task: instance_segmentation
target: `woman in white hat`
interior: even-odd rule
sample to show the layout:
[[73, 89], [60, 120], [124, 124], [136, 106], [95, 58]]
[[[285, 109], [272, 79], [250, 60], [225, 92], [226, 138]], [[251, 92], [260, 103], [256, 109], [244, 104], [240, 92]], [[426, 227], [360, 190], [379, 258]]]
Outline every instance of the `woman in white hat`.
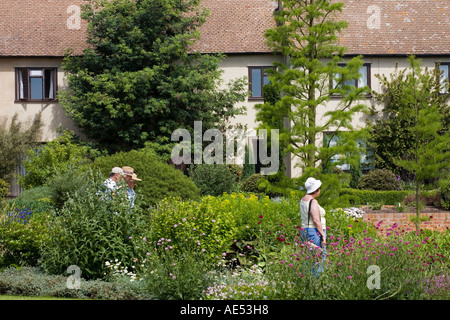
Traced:
[[310, 241], [317, 246], [323, 248], [323, 258], [325, 258], [326, 230], [325, 210], [319, 205], [316, 199], [320, 194], [321, 181], [309, 176], [305, 183], [306, 195], [300, 200], [301, 226], [301, 235], [302, 241]]

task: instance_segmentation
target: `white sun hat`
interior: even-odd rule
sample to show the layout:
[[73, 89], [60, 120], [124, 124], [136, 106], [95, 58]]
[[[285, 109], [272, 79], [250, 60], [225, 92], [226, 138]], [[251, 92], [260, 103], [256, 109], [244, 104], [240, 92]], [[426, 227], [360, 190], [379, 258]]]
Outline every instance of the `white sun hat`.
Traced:
[[316, 179], [312, 177], [309, 177], [306, 181], [305, 183], [306, 191], [307, 194], [310, 194], [319, 189], [322, 183], [321, 181]]

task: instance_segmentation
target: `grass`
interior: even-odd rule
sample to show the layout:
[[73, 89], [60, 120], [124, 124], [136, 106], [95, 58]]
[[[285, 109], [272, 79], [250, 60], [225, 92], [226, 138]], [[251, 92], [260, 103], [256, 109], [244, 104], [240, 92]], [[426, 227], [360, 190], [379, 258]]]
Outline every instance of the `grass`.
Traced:
[[63, 298], [47, 296], [24, 296], [4, 295], [0, 295], [0, 300], [85, 300], [83, 299]]

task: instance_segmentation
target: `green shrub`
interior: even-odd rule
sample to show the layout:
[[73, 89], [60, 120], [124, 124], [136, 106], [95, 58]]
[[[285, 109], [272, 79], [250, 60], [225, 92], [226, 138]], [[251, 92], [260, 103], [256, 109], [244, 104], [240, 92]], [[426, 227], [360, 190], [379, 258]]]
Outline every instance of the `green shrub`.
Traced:
[[113, 155], [99, 157], [95, 159], [93, 166], [94, 172], [98, 170], [107, 178], [110, 172], [113, 167], [131, 166], [142, 181], [138, 182], [135, 187], [136, 193], [142, 196], [145, 202], [150, 205], [155, 205], [161, 200], [167, 197], [180, 197], [186, 200], [200, 200], [199, 190], [190, 178], [185, 176], [182, 172], [165, 163], [163, 163], [156, 157], [148, 152], [133, 150], [129, 152], [120, 152]]
[[53, 275], [45, 274], [41, 269], [34, 267], [24, 267], [22, 268], [8, 268], [0, 272], [0, 294], [5, 295], [32, 296], [40, 296], [64, 298], [105, 300], [134, 300], [153, 299], [153, 296], [149, 295], [142, 287], [142, 283], [137, 282], [123, 281], [107, 282], [99, 280], [86, 280], [82, 278], [83, 274], [81, 274], [80, 285], [80, 289], [72, 289], [67, 287], [68, 273], [64, 275]]
[[48, 226], [51, 219], [51, 207], [45, 205], [45, 204], [29, 206], [22, 203], [10, 201], [0, 215], [0, 266], [3, 267], [11, 265], [21, 266], [22, 265], [36, 266], [40, 257], [40, 248], [46, 245], [48, 237]]
[[70, 196], [72, 194], [80, 190], [85, 187], [88, 183], [88, 173], [84, 172], [80, 173], [73, 169], [69, 168], [67, 171], [57, 172], [55, 173], [54, 177], [47, 181], [46, 185], [49, 191], [49, 197], [52, 202], [57, 208], [61, 209]]
[[258, 183], [260, 179], [263, 179], [263, 176], [261, 174], [257, 173], [255, 174], [253, 174], [246, 179], [242, 184], [240, 188], [241, 191], [246, 192], [259, 193], [263, 192], [258, 188]]
[[10, 187], [9, 183], [8, 183], [2, 179], [0, 179], [0, 199], [8, 195], [9, 191], [9, 187]]
[[217, 196], [227, 192], [231, 192], [235, 183], [235, 178], [231, 172], [226, 164], [202, 164], [193, 166], [189, 170], [189, 175], [192, 179], [197, 187], [199, 188], [201, 196], [209, 195], [213, 196]]
[[220, 200], [210, 196], [206, 196], [202, 198], [201, 202], [185, 201], [178, 199], [164, 199], [157, 208], [152, 213], [152, 228], [150, 236], [153, 242], [163, 239], [171, 239], [172, 245], [176, 251], [180, 253], [184, 251], [185, 241], [186, 239], [195, 241], [200, 243], [200, 247], [205, 250], [205, 254], [213, 261], [229, 249], [236, 235], [236, 230], [235, 213], [224, 209]]
[[397, 178], [395, 174], [391, 171], [386, 169], [375, 169], [370, 171], [359, 179], [358, 186], [359, 189], [370, 190], [401, 190], [401, 182]]
[[46, 199], [44, 200], [50, 200], [50, 189], [48, 186], [44, 185], [32, 188], [27, 190], [23, 190], [19, 196], [15, 198], [15, 200], [20, 201], [34, 201]]
[[343, 188], [340, 192], [340, 196], [348, 195], [351, 199], [350, 202], [356, 205], [364, 205], [368, 203], [383, 203], [387, 205], [395, 205], [402, 202], [406, 196], [413, 193], [413, 191], [388, 191], [366, 190], [362, 190], [347, 188]]
[[234, 164], [227, 164], [228, 168], [232, 174], [235, 180], [235, 182], [240, 182], [243, 176], [243, 169], [244, 169], [242, 165]]
[[81, 270], [86, 280], [104, 277], [105, 267], [105, 262], [118, 259], [130, 267], [134, 263], [133, 258], [144, 256], [144, 249], [136, 239], [142, 239], [142, 234], [148, 230], [147, 217], [137, 204], [131, 212], [128, 201], [119, 194], [111, 199], [105, 198], [96, 193], [102, 188], [102, 181], [97, 180], [90, 183], [89, 187], [70, 195], [59, 215], [55, 217], [48, 234], [49, 238], [47, 245], [41, 249], [41, 265], [45, 271], [54, 274], [63, 274], [69, 265], [77, 265]]
[[441, 207], [447, 210], [450, 209], [450, 183], [447, 181], [446, 183], [442, 183], [442, 186], [440, 187], [440, 191], [439, 191], [441, 199], [440, 200]]
[[91, 162], [90, 158], [99, 155], [98, 151], [87, 146], [79, 143], [74, 140], [73, 133], [65, 131], [63, 135], [38, 148], [39, 150], [29, 149], [28, 156], [23, 162], [24, 167], [26, 171], [26, 175], [19, 177], [19, 183], [23, 188], [28, 189], [39, 186], [44, 185], [48, 180], [53, 178], [56, 172], [64, 173], [71, 169], [76, 168], [78, 172], [82, 172], [87, 169], [87, 165]]

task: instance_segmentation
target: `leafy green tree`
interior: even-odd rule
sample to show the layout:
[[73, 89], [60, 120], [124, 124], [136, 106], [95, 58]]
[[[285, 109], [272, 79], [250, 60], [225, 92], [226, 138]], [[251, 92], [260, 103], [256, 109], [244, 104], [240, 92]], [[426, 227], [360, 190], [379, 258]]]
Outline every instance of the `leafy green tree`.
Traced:
[[83, 7], [82, 16], [88, 23], [88, 47], [81, 56], [75, 56], [69, 52], [65, 58], [63, 67], [67, 74], [68, 90], [60, 92], [59, 98], [67, 113], [89, 138], [93, 139], [112, 152], [143, 147], [146, 140], [163, 144], [169, 142], [172, 132], [178, 128], [192, 129], [195, 120], [201, 120], [205, 130], [225, 123], [228, 119], [244, 110], [234, 105], [245, 98], [244, 79], [232, 80], [224, 89], [220, 80], [222, 72], [218, 65], [224, 55], [206, 55], [191, 51], [191, 46], [199, 36], [198, 27], [204, 23], [208, 13], [205, 9], [199, 7], [200, 0], [96, 0]]
[[443, 85], [447, 89], [449, 85], [441, 83], [439, 69], [429, 70], [428, 68], [422, 69], [420, 60], [411, 55], [408, 59], [409, 66], [406, 70], [392, 76], [394, 85], [400, 83], [396, 77], [401, 77], [403, 84], [401, 94], [397, 91], [398, 107], [396, 116], [409, 119], [411, 147], [403, 150], [403, 157], [394, 159], [394, 163], [412, 173], [415, 179], [416, 199], [416, 214], [418, 219], [420, 211], [419, 204], [421, 186], [428, 180], [447, 176], [450, 169], [450, 132], [448, 126], [444, 126], [446, 122], [445, 118], [449, 113], [449, 105], [440, 99], [446, 96], [447, 100], [450, 95], [439, 96]]
[[[385, 168], [390, 170], [399, 175], [403, 181], [414, 181], [415, 175], [406, 168], [402, 166], [398, 166], [398, 161], [403, 160], [411, 160], [415, 158], [410, 153], [415, 147], [415, 134], [413, 128], [415, 124], [415, 117], [410, 113], [411, 102], [405, 98], [406, 93], [411, 94], [411, 81], [410, 77], [411, 67], [407, 68], [399, 69], [397, 64], [395, 71], [389, 77], [385, 75], [375, 75], [380, 81], [383, 89], [382, 92], [374, 92], [374, 99], [378, 102], [383, 104], [382, 117], [374, 122], [369, 124], [370, 128], [368, 141], [374, 152], [373, 164], [378, 168]], [[439, 81], [438, 69], [433, 71], [429, 70], [428, 77], [430, 81], [424, 90], [428, 91], [426, 99], [430, 105], [435, 105], [441, 114], [442, 128], [448, 128], [450, 123], [450, 114], [448, 106], [449, 93], [442, 94], [444, 84]]]
[[[257, 120], [262, 122], [261, 128], [280, 128], [280, 145], [284, 154], [289, 152], [298, 159], [304, 175], [312, 175], [324, 172], [332, 172], [332, 167], [340, 163], [331, 161], [339, 154], [341, 163], [355, 162], [359, 155], [357, 139], [363, 133], [352, 126], [352, 119], [355, 114], [366, 110], [366, 106], [359, 102], [369, 90], [367, 86], [357, 85], [363, 63], [360, 57], [355, 57], [344, 63], [345, 48], [338, 45], [338, 35], [348, 24], [344, 21], [336, 21], [332, 18], [343, 9], [343, 4], [324, 0], [282, 0], [281, 5], [282, 10], [275, 14], [276, 28], [266, 30], [265, 36], [268, 44], [275, 53], [281, 54], [284, 58], [282, 62], [275, 62], [276, 69], [268, 70], [270, 81], [280, 94], [280, 99], [274, 103], [269, 101], [257, 106]], [[319, 143], [322, 133], [327, 131], [339, 132], [339, 142], [333, 145], [330, 140], [322, 144]], [[338, 98], [338, 107], [328, 107], [328, 103], [332, 97]], [[319, 108], [325, 108], [324, 116], [319, 123], [318, 114]]]

